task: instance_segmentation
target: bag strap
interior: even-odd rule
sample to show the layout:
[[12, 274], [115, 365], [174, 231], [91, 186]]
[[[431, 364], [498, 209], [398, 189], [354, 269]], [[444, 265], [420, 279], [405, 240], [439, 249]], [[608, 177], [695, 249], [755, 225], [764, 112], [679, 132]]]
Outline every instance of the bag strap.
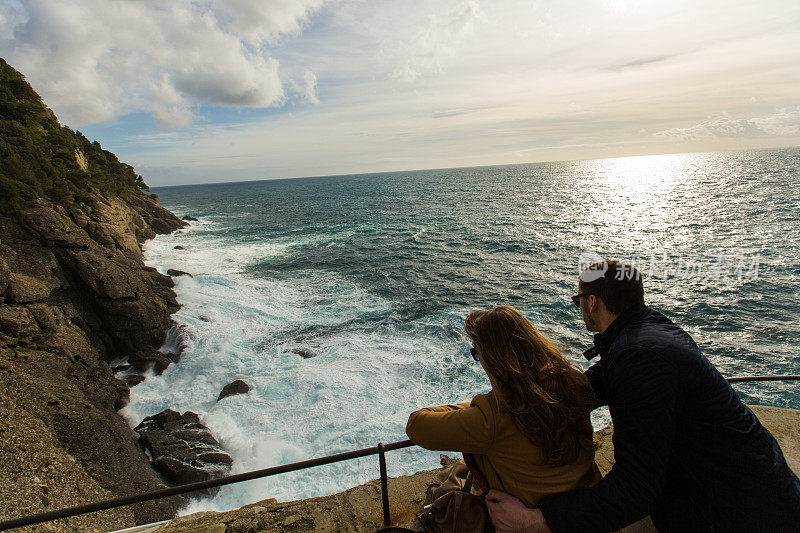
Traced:
[[490, 490], [490, 486], [481, 472], [472, 453], [463, 453], [464, 461], [468, 469], [469, 473], [474, 479], [475, 482], [484, 494]]
[[471, 491], [472, 486], [473, 482], [473, 476], [471, 472], [468, 472], [468, 474], [465, 480], [462, 490], [465, 492], [470, 493]]

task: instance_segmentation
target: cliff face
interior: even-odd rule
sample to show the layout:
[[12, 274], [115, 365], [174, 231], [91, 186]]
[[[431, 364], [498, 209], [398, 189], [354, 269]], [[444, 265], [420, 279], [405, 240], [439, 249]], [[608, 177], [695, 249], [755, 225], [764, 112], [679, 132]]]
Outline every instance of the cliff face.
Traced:
[[[59, 126], [52, 113], [18, 84], [21, 77], [1, 60], [2, 81], [12, 80], [11, 89], [0, 85], [0, 128], [16, 135], [2, 138], [0, 181], [0, 237], [0, 475], [8, 481], [0, 488], [0, 517], [5, 518], [162, 487], [133, 432], [117, 412], [128, 400], [128, 386], [114, 377], [108, 362], [126, 359], [137, 368], [163, 370], [171, 361], [159, 351], [170, 324], [170, 315], [178, 308], [171, 279], [142, 264], [140, 244], [158, 233], [169, 233], [186, 225], [140, 189], [146, 187], [130, 166], [119, 163], [114, 155], [99, 148], [86, 149], [83, 136]], [[67, 530], [105, 530], [133, 525], [130, 510], [118, 510], [61, 524]], [[146, 523], [172, 516], [181, 500], [174, 499], [134, 507], [136, 523]], [[20, 114], [21, 106], [42, 119], [38, 122]]]

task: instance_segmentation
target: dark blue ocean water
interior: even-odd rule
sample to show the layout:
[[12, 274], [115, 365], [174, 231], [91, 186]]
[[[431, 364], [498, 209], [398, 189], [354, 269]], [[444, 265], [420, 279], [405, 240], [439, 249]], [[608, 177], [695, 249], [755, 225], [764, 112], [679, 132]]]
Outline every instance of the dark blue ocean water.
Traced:
[[[146, 248], [147, 261], [161, 270], [176, 268], [193, 273], [195, 278], [179, 278], [176, 290], [184, 307], [176, 317], [191, 333], [191, 343], [179, 365], [133, 389], [130, 416], [135, 419], [167, 407], [195, 410], [221, 436], [243, 470], [404, 438], [402, 428], [409, 411], [427, 403], [465, 401], [489, 386], [468, 355], [469, 344], [462, 327], [468, 310], [506, 304], [519, 308], [546, 334], [561, 341], [574, 361], [585, 367], [579, 355], [591, 339], [569, 297], [576, 292], [579, 260], [592, 254], [635, 261], [645, 276], [646, 302], [685, 328], [724, 375], [800, 373], [800, 148], [753, 152], [689, 154], [267, 181], [154, 189], [165, 207], [201, 219], [184, 232], [155, 239]], [[292, 486], [263, 484], [225, 493], [198, 508], [226, 508], [259, 498], [265, 491], [286, 498], [329, 492], [375, 476], [370, 463], [330, 470], [331, 482], [320, 488], [311, 478], [293, 477]], [[797, 383], [757, 383], [737, 387], [745, 401], [800, 408]], [[255, 386], [249, 397], [233, 397], [227, 407], [212, 401], [223, 384], [240, 377]], [[406, 453], [390, 462], [397, 474], [434, 466], [432, 456]], [[317, 356], [306, 360], [294, 351], [309, 350]], [[594, 423], [603, 424], [605, 414], [598, 413]]]

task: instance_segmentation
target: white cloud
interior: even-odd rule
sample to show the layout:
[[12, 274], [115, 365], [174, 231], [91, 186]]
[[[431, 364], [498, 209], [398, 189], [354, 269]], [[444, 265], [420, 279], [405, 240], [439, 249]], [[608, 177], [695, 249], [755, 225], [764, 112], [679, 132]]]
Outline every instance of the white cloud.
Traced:
[[21, 70], [49, 105], [69, 124], [80, 125], [106, 121], [134, 111], [148, 111], [161, 128], [184, 127], [192, 122], [194, 108], [203, 103], [232, 106], [265, 107], [279, 105], [285, 100], [278, 62], [270, 53], [269, 46], [282, 36], [299, 33], [313, 11], [327, 0], [216, 0], [204, 2], [185, 0], [156, 0], [145, 2], [126, 0], [24, 0], [4, 7], [0, 13], [0, 20], [14, 23], [13, 38], [0, 32], [0, 52], [10, 64]]
[[306, 69], [303, 76], [302, 94], [305, 100], [310, 103], [320, 103], [317, 94], [317, 79], [314, 73], [310, 70]]
[[800, 106], [792, 109], [783, 109], [773, 114], [761, 117], [732, 119], [728, 117], [723, 117], [706, 121], [685, 128], [671, 128], [657, 132], [655, 136], [695, 141], [719, 138], [772, 136], [786, 136], [800, 133]]
[[311, 14], [320, 7], [328, 0], [211, 0], [207, 4], [214, 14], [216, 19], [226, 32], [236, 35], [252, 44], [274, 40], [283, 35], [298, 35]]
[[[800, 72], [800, 6], [796, 0], [674, 0], [667, 2], [612, 0], [422, 0], [407, 2], [387, 0], [263, 0], [33, 1], [0, 0], [0, 20], [14, 26], [17, 35], [11, 43], [7, 29], [0, 27], [0, 54], [23, 71], [61, 117], [74, 125], [77, 117], [105, 120], [133, 110], [147, 110], [162, 128], [196, 124], [169, 137], [154, 136], [135, 115], [117, 124], [81, 128], [128, 161], [137, 165], [153, 185], [175, 180], [191, 182], [472, 165], [654, 153], [800, 144], [796, 118]], [[281, 106], [267, 112], [242, 112], [237, 107]], [[132, 138], [128, 124], [145, 137]]]
[[[200, 182], [526, 162], [539, 160], [574, 159], [671, 152], [750, 148], [800, 144], [800, 134], [779, 109], [791, 115], [799, 105], [796, 82], [800, 73], [800, 29], [793, 21], [800, 17], [800, 6], [790, 0], [750, 0], [733, 4], [720, 0], [676, 0], [669, 2], [617, 2], [565, 0], [557, 3], [540, 0], [428, 0], [410, 3], [393, 0], [346, 0], [322, 11], [300, 38], [273, 49], [281, 63], [287, 102], [307, 102], [305, 68], [320, 80], [320, 104], [214, 125], [214, 129], [191, 128], [170, 139], [141, 137], [127, 144], [120, 155], [138, 166], [154, 184]], [[733, 124], [714, 125], [741, 133], [694, 140], [651, 133], [684, 127], [727, 117]], [[746, 124], [735, 123], [740, 117], [754, 117]], [[771, 132], [788, 131], [788, 136], [767, 135]]]
[[438, 14], [430, 15], [428, 21], [412, 35], [407, 41], [395, 46], [407, 56], [401, 59], [401, 63], [392, 73], [392, 77], [409, 82], [415, 81], [418, 77], [427, 72], [440, 73], [445, 70], [445, 63], [447, 59], [456, 55], [461, 44], [474, 30], [475, 23], [485, 18], [485, 14], [476, 0], [463, 0], [451, 7], [444, 15]]
[[194, 117], [192, 111], [185, 106], [180, 104], [174, 105], [165, 104], [160, 102], [154, 102], [151, 112], [152, 117], [156, 125], [163, 130], [170, 130], [174, 129], [185, 128], [191, 125]]

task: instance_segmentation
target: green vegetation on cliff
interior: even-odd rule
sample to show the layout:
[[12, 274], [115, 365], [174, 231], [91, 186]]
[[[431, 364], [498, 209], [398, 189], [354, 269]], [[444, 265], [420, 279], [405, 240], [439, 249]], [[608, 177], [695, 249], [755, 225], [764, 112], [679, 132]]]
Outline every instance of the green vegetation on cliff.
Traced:
[[21, 74], [0, 58], [0, 212], [8, 214], [17, 211], [38, 197], [44, 197], [60, 203], [80, 201], [87, 195], [97, 193], [119, 196], [137, 189], [149, 189], [142, 179], [130, 165], [120, 162], [114, 154], [101, 148], [98, 142], [90, 142], [82, 133], [61, 126], [55, 116]]

